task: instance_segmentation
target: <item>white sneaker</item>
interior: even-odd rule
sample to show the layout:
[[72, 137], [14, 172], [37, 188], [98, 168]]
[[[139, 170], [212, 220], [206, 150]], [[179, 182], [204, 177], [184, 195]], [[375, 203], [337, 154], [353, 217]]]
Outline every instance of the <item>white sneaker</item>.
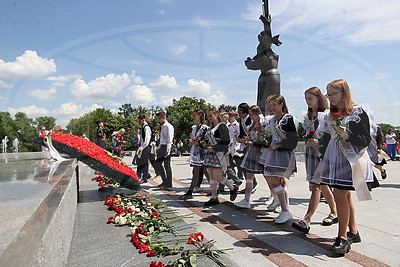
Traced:
[[271, 203], [272, 205], [272, 203], [274, 200], [274, 196], [273, 195], [269, 197], [268, 197], [265, 203], [266, 206], [269, 206]]
[[267, 206], [267, 210], [273, 212], [271, 211], [275, 211], [280, 205], [280, 202], [278, 198], [276, 197], [275, 199], [275, 196], [271, 204]]
[[250, 203], [244, 199], [238, 202], [234, 203], [234, 205], [240, 208], [250, 209], [251, 207]]
[[282, 224], [293, 218], [291, 212], [289, 211], [281, 211], [281, 212], [275, 219], [275, 223], [278, 224]]

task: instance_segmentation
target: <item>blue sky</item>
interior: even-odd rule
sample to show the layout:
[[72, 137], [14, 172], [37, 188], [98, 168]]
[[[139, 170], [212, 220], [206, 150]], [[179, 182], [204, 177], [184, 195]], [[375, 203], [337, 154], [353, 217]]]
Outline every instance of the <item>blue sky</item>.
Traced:
[[[259, 71], [249, 71], [244, 65], [244, 60], [255, 55], [258, 42], [256, 36], [264, 28], [258, 18], [261, 13], [262, 0], [128, 0], [124, 1], [94, 0], [81, 1], [27, 0], [5, 0], [0, 2], [0, 110], [14, 114], [19, 111], [25, 112], [29, 117], [52, 116], [58, 118], [57, 122], [65, 126], [71, 118], [77, 118], [83, 114], [100, 107], [116, 110], [124, 103], [149, 107], [153, 105], [165, 106], [184, 95], [203, 98], [215, 105], [223, 104], [236, 105], [242, 102], [255, 103]], [[319, 86], [325, 93], [325, 85], [332, 80], [343, 77], [349, 82], [355, 103], [366, 104], [375, 113], [375, 121], [400, 125], [399, 69], [400, 31], [400, 4], [399, 0], [371, 1], [356, 0], [350, 1], [270, 0], [273, 34], [280, 34], [283, 45], [272, 48], [279, 56], [279, 70], [281, 74], [281, 93], [287, 100], [291, 113], [300, 118], [306, 109], [303, 93], [310, 86]]]

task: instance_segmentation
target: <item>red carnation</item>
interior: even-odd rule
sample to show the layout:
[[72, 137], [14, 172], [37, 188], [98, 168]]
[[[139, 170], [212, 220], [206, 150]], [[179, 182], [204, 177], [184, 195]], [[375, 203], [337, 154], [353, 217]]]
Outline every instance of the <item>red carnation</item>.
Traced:
[[200, 232], [196, 233], [195, 236], [196, 240], [200, 241], [200, 242], [204, 241], [204, 235]]
[[139, 247], [139, 253], [141, 253], [148, 252], [150, 247], [149, 246], [148, 244], [142, 243]]
[[333, 112], [332, 117], [336, 120], [342, 117], [342, 114], [338, 112], [339, 113], [334, 113]]
[[314, 130], [310, 130], [309, 133], [312, 137], [315, 133], [315, 131]]
[[159, 217], [159, 214], [156, 212], [155, 212], [151, 214], [150, 217], [152, 219], [156, 217]]
[[149, 257], [153, 257], [157, 252], [153, 250], [149, 250], [146, 256]]
[[113, 219], [115, 219], [113, 217], [109, 217], [107, 221], [107, 224], [113, 223]]
[[135, 231], [136, 234], [142, 233], [143, 229], [143, 227], [137, 227]]
[[153, 261], [151, 262], [149, 267], [164, 267], [165, 266], [162, 262], [158, 262], [158, 263], [155, 261]]

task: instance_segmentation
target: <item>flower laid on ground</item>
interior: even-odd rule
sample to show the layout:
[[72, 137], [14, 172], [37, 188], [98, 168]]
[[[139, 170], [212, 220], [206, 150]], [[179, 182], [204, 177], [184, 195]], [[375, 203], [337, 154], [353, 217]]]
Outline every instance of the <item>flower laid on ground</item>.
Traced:
[[198, 258], [203, 257], [207, 257], [215, 262], [219, 266], [226, 266], [220, 259], [220, 255], [231, 249], [212, 249], [213, 245], [217, 242], [213, 240], [205, 241], [205, 236], [200, 232], [192, 235], [188, 238], [187, 243], [194, 246], [194, 248], [188, 249], [183, 250], [180, 254], [180, 258], [172, 262], [168, 262], [167, 266], [179, 267], [190, 266], [197, 266], [197, 262]]
[[86, 164], [90, 167], [101, 172], [111, 179], [119, 183], [124, 187], [135, 190], [141, 188], [137, 174], [121, 160], [118, 159], [113, 155], [108, 152], [94, 143], [80, 137], [68, 134], [60, 133], [51, 133], [50, 135], [53, 145], [59, 152], [67, 154], [78, 159]]
[[[225, 266], [219, 259], [220, 254], [230, 249], [217, 250], [212, 248], [215, 242], [214, 240], [205, 241], [205, 236], [200, 232], [191, 235], [187, 238], [179, 238], [178, 232], [176, 227], [171, 225], [172, 222], [191, 217], [191, 215], [175, 216], [166, 216], [174, 213], [161, 201], [145, 194], [128, 196], [120, 194], [113, 196], [108, 195], [103, 203], [109, 208], [107, 209], [115, 211], [115, 216], [107, 219], [108, 224], [114, 223], [117, 226], [130, 225], [132, 234], [130, 242], [139, 250], [139, 253], [146, 253], [146, 257], [163, 257], [173, 255], [179, 255], [178, 259], [172, 262], [168, 262], [167, 266], [197, 266], [197, 258], [205, 256], [210, 258], [220, 266]], [[165, 266], [162, 262], [151, 261], [150, 266]], [[182, 245], [185, 243], [195, 247], [187, 249]], [[172, 238], [167, 237], [172, 234]]]
[[99, 172], [94, 172], [98, 175], [90, 180], [98, 182], [98, 186], [100, 187], [111, 188], [121, 188], [121, 187], [120, 183], [114, 181], [103, 174], [102, 174]]

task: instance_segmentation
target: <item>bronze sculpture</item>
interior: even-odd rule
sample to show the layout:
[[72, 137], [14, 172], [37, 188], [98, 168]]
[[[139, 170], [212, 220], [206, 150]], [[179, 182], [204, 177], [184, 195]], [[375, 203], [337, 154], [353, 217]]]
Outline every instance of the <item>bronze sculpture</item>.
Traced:
[[248, 57], [245, 61], [246, 69], [255, 70], [260, 70], [261, 72], [258, 82], [257, 104], [261, 109], [264, 114], [265, 112], [265, 104], [266, 98], [270, 95], [280, 94], [280, 75], [278, 69], [278, 65], [279, 55], [273, 52], [271, 48], [272, 44], [278, 46], [282, 44], [279, 40], [279, 35], [272, 37], [271, 26], [271, 17], [269, 13], [268, 0], [263, 0], [263, 14], [258, 18], [264, 23], [264, 29], [258, 36], [259, 43], [257, 47], [257, 54], [252, 58]]

